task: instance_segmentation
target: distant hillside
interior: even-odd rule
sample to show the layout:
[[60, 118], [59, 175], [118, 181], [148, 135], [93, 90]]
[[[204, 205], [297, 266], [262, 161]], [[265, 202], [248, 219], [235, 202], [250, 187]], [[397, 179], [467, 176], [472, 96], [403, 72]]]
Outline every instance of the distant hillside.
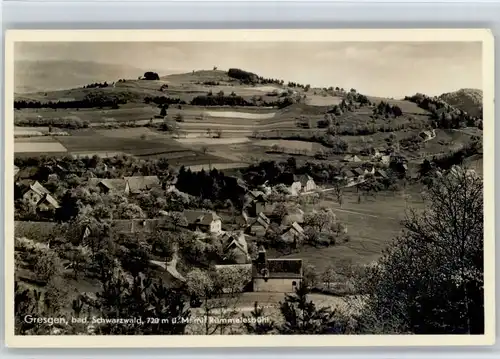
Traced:
[[447, 103], [468, 113], [473, 116], [482, 118], [483, 98], [482, 90], [476, 89], [461, 89], [454, 92], [442, 94], [439, 98]]
[[26, 93], [42, 91], [51, 91], [79, 87], [91, 83], [108, 81], [109, 82], [115, 81], [121, 78], [136, 78], [144, 73], [145, 70], [124, 65], [106, 64], [94, 62], [72, 61], [15, 61], [14, 71], [15, 93]]

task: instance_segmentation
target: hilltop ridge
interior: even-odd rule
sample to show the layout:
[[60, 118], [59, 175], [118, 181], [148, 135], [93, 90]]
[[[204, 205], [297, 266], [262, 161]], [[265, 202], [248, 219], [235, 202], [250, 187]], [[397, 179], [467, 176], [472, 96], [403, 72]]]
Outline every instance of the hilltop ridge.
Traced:
[[439, 96], [440, 99], [453, 106], [468, 113], [473, 116], [482, 118], [483, 100], [483, 91], [479, 89], [467, 88], [463, 88], [453, 92], [445, 93]]

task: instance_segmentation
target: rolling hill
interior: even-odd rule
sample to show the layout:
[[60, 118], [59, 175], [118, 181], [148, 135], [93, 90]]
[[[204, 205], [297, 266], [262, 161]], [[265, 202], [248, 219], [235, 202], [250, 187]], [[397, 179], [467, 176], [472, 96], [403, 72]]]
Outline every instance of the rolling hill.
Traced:
[[468, 113], [473, 116], [478, 117], [482, 117], [483, 99], [483, 95], [482, 90], [476, 89], [469, 89], [465, 88], [457, 91], [443, 94], [439, 96], [440, 99], [453, 106]]
[[15, 93], [27, 93], [43, 91], [52, 91], [77, 87], [96, 82], [114, 81], [120, 78], [136, 78], [144, 73], [142, 69], [121, 65], [81, 61], [16, 61], [14, 66], [15, 88]]

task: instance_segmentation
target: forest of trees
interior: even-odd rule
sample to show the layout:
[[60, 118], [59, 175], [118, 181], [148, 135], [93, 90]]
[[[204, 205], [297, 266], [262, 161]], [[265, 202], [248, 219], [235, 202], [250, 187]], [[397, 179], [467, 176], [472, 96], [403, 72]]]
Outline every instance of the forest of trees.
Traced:
[[95, 108], [101, 108], [106, 107], [117, 108], [121, 105], [127, 103], [127, 99], [123, 96], [111, 94], [96, 93], [88, 93], [82, 100], [64, 101], [54, 101], [42, 102], [34, 100], [18, 100], [14, 101], [14, 108], [19, 110], [20, 109], [29, 108], [36, 109], [40, 108], [63, 109]]
[[66, 118], [62, 117], [63, 118], [40, 118], [15, 118], [14, 122], [16, 126], [29, 127], [47, 126], [52, 127], [73, 129], [88, 128], [90, 124], [88, 121], [84, 121], [79, 119], [70, 117]]
[[150, 71], [147, 72], [146, 71], [141, 79], [144, 80], [160, 80], [158, 73]]
[[84, 89], [95, 88], [105, 88], [109, 86], [110, 86], [106, 81], [102, 83], [97, 82], [83, 86]]
[[405, 100], [413, 102], [423, 109], [429, 111], [433, 120], [434, 128], [451, 129], [457, 129], [465, 127], [477, 127], [482, 128], [482, 119], [474, 117], [461, 110], [454, 107], [435, 97], [431, 97], [421, 94], [417, 94], [410, 97], [405, 97]]
[[152, 96], [147, 96], [145, 97], [144, 98], [144, 103], [148, 104], [153, 103], [159, 106], [166, 105], [181, 104], [185, 104], [187, 103], [179, 98], [176, 98], [164, 96], [158, 96], [150, 97]]

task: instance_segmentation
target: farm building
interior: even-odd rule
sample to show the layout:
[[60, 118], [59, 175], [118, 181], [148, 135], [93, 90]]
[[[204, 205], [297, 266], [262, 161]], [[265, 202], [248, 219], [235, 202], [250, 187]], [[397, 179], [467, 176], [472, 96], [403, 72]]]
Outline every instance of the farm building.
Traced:
[[185, 218], [187, 222], [187, 227], [192, 230], [198, 230], [205, 233], [220, 233], [222, 228], [222, 224], [221, 219], [216, 213], [211, 211], [193, 210], [186, 210], [182, 213]]
[[436, 133], [434, 129], [431, 130], [423, 131], [419, 133], [419, 135], [424, 141], [428, 141], [436, 137]]
[[289, 243], [295, 243], [300, 241], [304, 239], [305, 237], [304, 231], [302, 227], [296, 222], [293, 222], [284, 232], [281, 236], [282, 240]]
[[27, 201], [33, 206], [40, 210], [45, 211], [59, 208], [59, 204], [46, 188], [41, 185], [38, 181], [33, 181], [29, 180], [25, 182], [20, 182], [22, 198]]
[[263, 212], [259, 213], [256, 219], [251, 226], [250, 226], [248, 231], [252, 234], [258, 236], [264, 236], [270, 224], [270, 220]]
[[343, 159], [344, 162], [361, 162], [361, 159], [356, 155], [346, 155]]
[[265, 200], [265, 193], [261, 191], [257, 190], [251, 190], [253, 191], [248, 191], [245, 196], [245, 200], [249, 202], [254, 201], [260, 201], [264, 202]]
[[128, 187], [131, 194], [137, 194], [147, 190], [156, 189], [161, 189], [161, 183], [160, 179], [156, 176], [134, 176], [132, 177], [124, 177], [124, 180], [128, 183]]
[[250, 262], [250, 257], [248, 251], [248, 247], [244, 232], [242, 231], [230, 233], [226, 232], [220, 237], [223, 243], [224, 249], [224, 255], [229, 258], [231, 258], [238, 264], [244, 264]]
[[261, 247], [258, 254], [258, 258], [253, 262], [252, 269], [253, 292], [271, 292], [286, 293], [293, 292], [297, 286], [299, 286], [302, 280], [303, 270], [302, 259], [268, 259], [265, 249]]
[[298, 179], [301, 184], [301, 191], [304, 192], [309, 192], [314, 191], [317, 187], [312, 177], [307, 174], [302, 175], [298, 176]]
[[100, 189], [104, 193], [112, 193], [128, 195], [130, 192], [130, 188], [128, 182], [124, 179], [108, 179], [94, 178], [90, 178], [88, 182], [90, 186], [94, 186]]

